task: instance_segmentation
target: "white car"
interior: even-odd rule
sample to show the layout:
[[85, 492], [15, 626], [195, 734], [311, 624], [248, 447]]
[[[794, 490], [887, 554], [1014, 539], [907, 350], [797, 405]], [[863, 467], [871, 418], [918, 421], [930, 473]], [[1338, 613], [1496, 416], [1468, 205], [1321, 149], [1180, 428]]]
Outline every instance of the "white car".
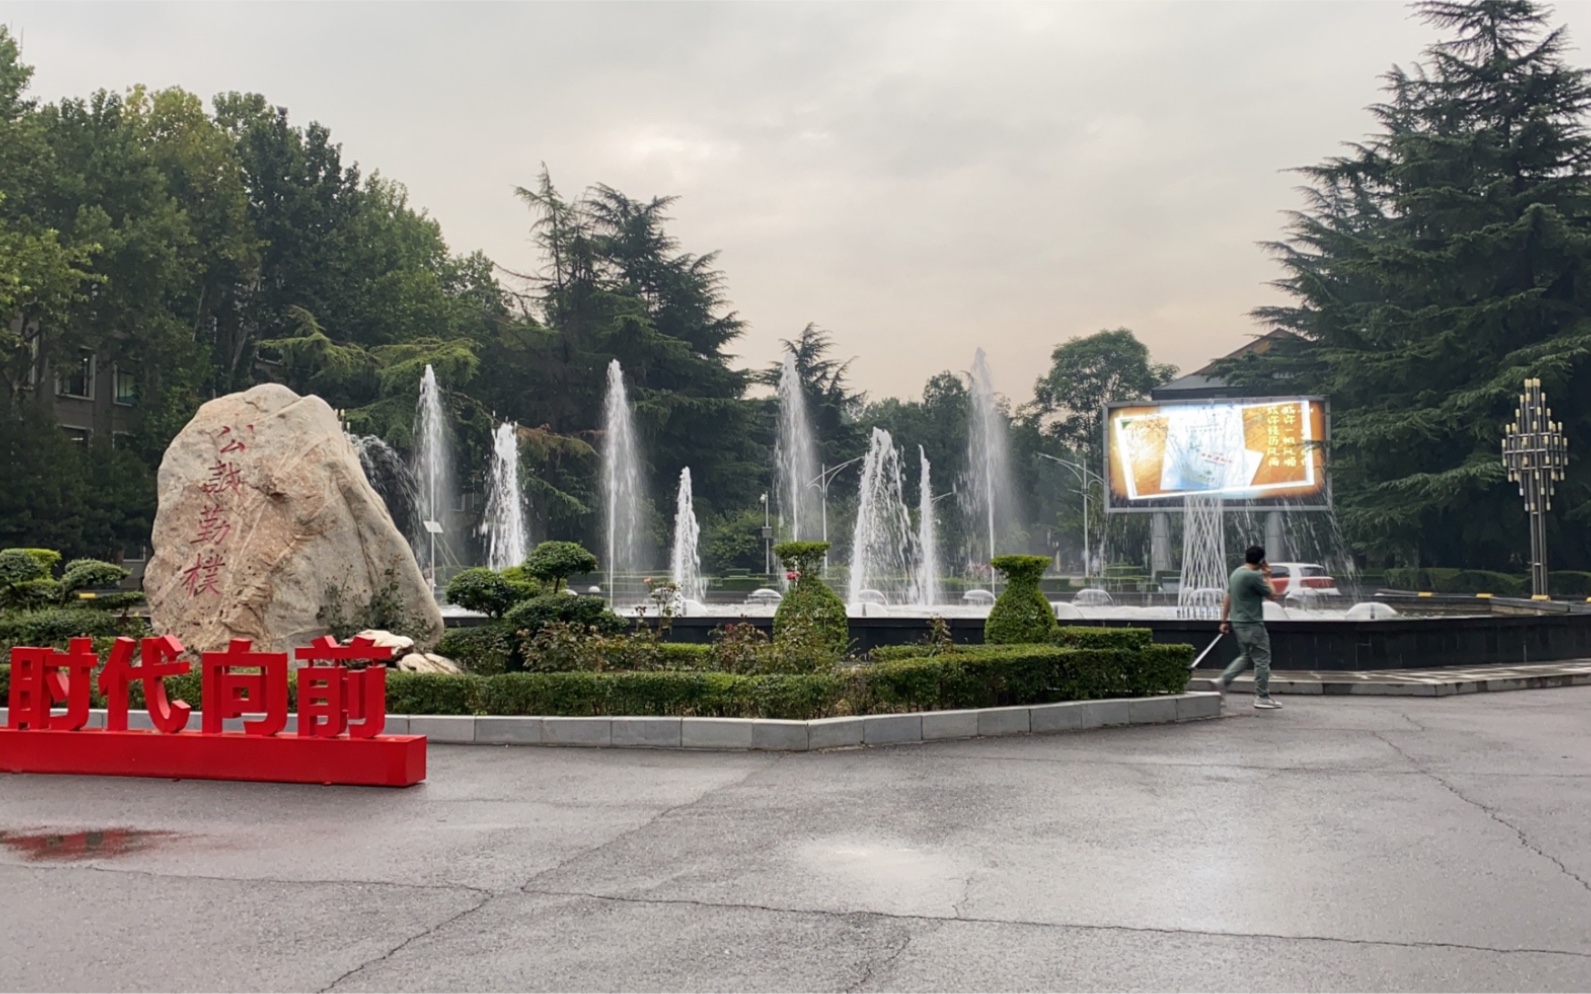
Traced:
[[1319, 564], [1295, 562], [1271, 562], [1271, 585], [1279, 597], [1305, 590], [1324, 596], [1335, 596], [1341, 594], [1334, 579], [1330, 576], [1325, 568]]

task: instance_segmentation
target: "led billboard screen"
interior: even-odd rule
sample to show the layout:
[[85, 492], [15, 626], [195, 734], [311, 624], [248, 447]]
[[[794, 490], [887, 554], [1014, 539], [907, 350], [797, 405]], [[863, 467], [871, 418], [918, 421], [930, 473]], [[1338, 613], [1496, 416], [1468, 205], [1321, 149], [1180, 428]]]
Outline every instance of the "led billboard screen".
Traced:
[[1286, 504], [1291, 507], [1326, 507], [1329, 503], [1325, 466], [1326, 412], [1324, 401], [1314, 398], [1270, 398], [1262, 399], [1120, 404], [1108, 406], [1105, 423], [1108, 507], [1112, 511], [1156, 510], [1180, 506], [1185, 495], [1221, 495], [1226, 502], [1251, 505]]

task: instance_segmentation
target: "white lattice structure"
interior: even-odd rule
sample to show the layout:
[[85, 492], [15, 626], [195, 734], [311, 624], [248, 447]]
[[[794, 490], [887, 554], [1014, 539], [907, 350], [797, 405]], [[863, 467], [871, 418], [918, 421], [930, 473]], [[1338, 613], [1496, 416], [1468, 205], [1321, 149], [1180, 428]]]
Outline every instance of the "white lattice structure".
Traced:
[[1186, 618], [1217, 618], [1227, 587], [1227, 576], [1224, 540], [1223, 501], [1220, 496], [1190, 496], [1184, 497], [1184, 546], [1178, 598], [1178, 616]]

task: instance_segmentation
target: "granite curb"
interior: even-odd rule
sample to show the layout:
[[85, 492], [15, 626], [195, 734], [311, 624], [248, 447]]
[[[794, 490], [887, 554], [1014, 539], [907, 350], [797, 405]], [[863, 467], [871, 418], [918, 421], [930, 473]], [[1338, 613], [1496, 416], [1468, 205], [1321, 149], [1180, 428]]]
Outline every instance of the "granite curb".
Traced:
[[[1144, 698], [1079, 701], [1028, 706], [798, 720], [613, 716], [596, 717], [389, 715], [386, 730], [387, 734], [418, 734], [437, 744], [530, 745], [609, 748], [670, 748], [703, 751], [773, 751], [790, 752], [1078, 731], [1091, 728], [1176, 723], [1220, 717], [1221, 697], [1210, 691]], [[147, 714], [131, 712], [129, 728], [149, 728]], [[89, 727], [103, 727], [104, 710], [92, 712]], [[197, 729], [200, 713], [194, 712], [187, 727]], [[0, 707], [0, 728], [5, 724], [6, 710]], [[291, 718], [285, 734], [292, 734], [295, 725]], [[228, 730], [239, 730], [236, 722], [228, 722]]]

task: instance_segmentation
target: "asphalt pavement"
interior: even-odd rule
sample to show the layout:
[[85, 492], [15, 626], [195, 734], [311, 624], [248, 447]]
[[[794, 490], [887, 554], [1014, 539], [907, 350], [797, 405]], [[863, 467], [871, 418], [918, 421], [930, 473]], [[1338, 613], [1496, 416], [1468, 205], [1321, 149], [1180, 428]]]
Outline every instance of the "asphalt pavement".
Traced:
[[9, 990], [1461, 990], [1589, 990], [1591, 979], [1591, 687], [1441, 698], [1288, 697], [1284, 711], [1257, 713], [1236, 697], [1227, 718], [1199, 723], [806, 754], [704, 753], [434, 745], [427, 783], [405, 790], [0, 775], [0, 989]]

